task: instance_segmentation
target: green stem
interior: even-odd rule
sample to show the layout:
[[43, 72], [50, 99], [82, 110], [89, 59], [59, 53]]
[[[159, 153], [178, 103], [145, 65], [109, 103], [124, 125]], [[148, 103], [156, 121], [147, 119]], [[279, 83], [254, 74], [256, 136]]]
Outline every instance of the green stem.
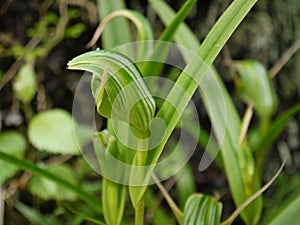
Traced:
[[144, 225], [144, 218], [145, 202], [145, 198], [146, 192], [142, 198], [141, 198], [137, 204], [135, 211], [135, 225]]
[[[130, 186], [129, 189], [130, 197], [135, 210], [135, 225], [143, 225], [144, 221], [145, 200], [145, 196], [147, 188], [147, 186], [144, 186], [145, 176], [145, 171], [143, 167], [144, 165], [145, 167], [147, 159], [148, 151], [148, 143], [143, 141], [145, 140], [144, 139], [140, 140], [141, 139], [136, 139], [137, 143], [136, 148], [136, 153], [133, 161], [133, 165], [138, 167], [133, 167], [133, 168], [131, 172], [131, 176], [134, 180], [134, 184], [140, 184], [143, 186]], [[139, 136], [144, 136], [144, 133], [141, 132]]]
[[262, 117], [260, 123], [260, 135], [263, 136], [265, 135], [269, 128], [270, 124], [270, 118], [266, 117]]
[[[260, 179], [262, 178], [263, 174], [263, 172], [264, 160], [267, 152], [265, 151], [260, 153], [259, 157], [256, 157], [257, 163], [256, 162], [258, 174]], [[261, 120], [259, 126], [260, 126], [259, 128], [260, 136], [263, 137], [265, 136], [268, 131], [270, 124], [270, 119], [268, 118], [261, 118]]]

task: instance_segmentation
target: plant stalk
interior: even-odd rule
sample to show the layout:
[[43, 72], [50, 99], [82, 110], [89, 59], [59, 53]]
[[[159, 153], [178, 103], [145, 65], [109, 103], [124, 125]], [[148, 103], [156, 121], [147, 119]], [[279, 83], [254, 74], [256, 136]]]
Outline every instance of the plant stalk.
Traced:
[[145, 198], [146, 192], [143, 197], [139, 200], [136, 206], [135, 213], [135, 225], [144, 225], [144, 219], [145, 203]]
[[134, 179], [130, 182], [133, 182], [131, 187], [130, 185], [129, 188], [129, 192], [132, 204], [135, 210], [135, 225], [143, 225], [144, 223], [145, 198], [147, 187], [146, 185], [145, 187], [145, 171], [144, 166], [146, 166], [148, 151], [148, 141], [143, 141], [146, 139], [140, 139], [137, 137], [145, 137], [145, 132], [136, 130], [137, 134], [136, 139], [132, 140], [132, 141], [136, 142], [135, 148], [136, 152], [132, 165], [133, 165], [130, 176], [130, 179]]

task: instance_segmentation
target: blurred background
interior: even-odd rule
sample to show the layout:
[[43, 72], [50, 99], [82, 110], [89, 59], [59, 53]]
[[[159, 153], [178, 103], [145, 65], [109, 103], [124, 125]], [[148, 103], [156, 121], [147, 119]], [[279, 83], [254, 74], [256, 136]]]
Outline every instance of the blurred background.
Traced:
[[[86, 45], [90, 40], [99, 22], [98, 10], [96, 1], [88, 0], [26, 0], [2, 0], [0, 6], [0, 132], [15, 130], [27, 136], [26, 131], [30, 118], [35, 114], [49, 109], [58, 108], [71, 112], [74, 92], [81, 74], [66, 70], [67, 62], [77, 55], [87, 51]], [[215, 66], [225, 82], [234, 100], [236, 100], [234, 85], [228, 64], [233, 60], [249, 58], [258, 60], [269, 69], [276, 64], [286, 51], [297, 51], [300, 47], [300, 0], [259, 0], [255, 6], [231, 38], [215, 62]], [[290, 120], [285, 130], [268, 154], [268, 162], [265, 167], [265, 181], [271, 176], [281, 163], [280, 158], [280, 152], [288, 152], [289, 157], [283, 174], [272, 187], [266, 193], [266, 207], [275, 205], [291, 194], [291, 190], [300, 185], [300, 114]], [[5, 207], [0, 210], [0, 224], [14, 225], [32, 224], [19, 207], [15, 207], [14, 203], [15, 199], [28, 205], [47, 215], [55, 213], [67, 221], [72, 214], [64, 214], [63, 207], [60, 208], [54, 200], [42, 201], [34, 196], [28, 189], [29, 178], [20, 173], [3, 181], [1, 193], [5, 193]], [[277, 91], [279, 101], [276, 116], [296, 103], [300, 102], [300, 54], [296, 53], [276, 76], [273, 82]], [[218, 18], [232, 1], [226, 0], [200, 0], [185, 21], [202, 41]], [[227, 192], [226, 178], [215, 165], [210, 166], [205, 172], [199, 173], [197, 169], [200, 157], [194, 156], [190, 162], [196, 185], [196, 191], [212, 194], [214, 190], [221, 189], [226, 193], [222, 199], [228, 212], [234, 208]], [[151, 23], [157, 39], [164, 27], [146, 0], [126, 0], [127, 7], [138, 11], [145, 15]], [[97, 187], [93, 181], [98, 179], [96, 174], [86, 166], [85, 171], [77, 172], [96, 187], [90, 187], [92, 191], [96, 191]], [[26, 159], [33, 161], [40, 159], [52, 159], [49, 155], [35, 155], [34, 150], [27, 150]], [[170, 6], [177, 11], [184, 4], [183, 0], [167, 0]], [[19, 93], [20, 82], [29, 82], [28, 89], [25, 96]], [[83, 162], [74, 159], [69, 162], [75, 172], [78, 165], [82, 166]], [[200, 118], [205, 126], [209, 127], [206, 113], [201, 111]], [[246, 107], [239, 101], [235, 101], [242, 115]], [[6, 169], [0, 166], [0, 173]], [[63, 212], [56, 212], [59, 208]], [[77, 224], [91, 224], [82, 222]], [[285, 186], [288, 181], [289, 187]]]

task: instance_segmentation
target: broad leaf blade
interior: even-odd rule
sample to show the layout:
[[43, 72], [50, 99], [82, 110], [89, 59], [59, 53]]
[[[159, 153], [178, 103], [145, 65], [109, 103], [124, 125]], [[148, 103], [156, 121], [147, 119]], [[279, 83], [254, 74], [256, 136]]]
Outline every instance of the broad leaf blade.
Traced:
[[73, 129], [73, 123], [71, 115], [67, 112], [61, 109], [54, 109], [48, 111], [42, 112], [34, 116], [29, 123], [28, 134], [31, 143], [38, 149], [42, 151], [44, 150], [51, 153], [72, 154], [79, 154], [79, 149], [77, 145], [77, 141], [74, 134]]

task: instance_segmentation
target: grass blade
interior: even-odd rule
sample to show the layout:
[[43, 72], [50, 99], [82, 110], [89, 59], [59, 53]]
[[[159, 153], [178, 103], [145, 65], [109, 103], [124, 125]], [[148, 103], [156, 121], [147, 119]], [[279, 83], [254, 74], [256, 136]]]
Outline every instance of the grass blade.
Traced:
[[80, 198], [91, 206], [96, 210], [98, 211], [102, 211], [101, 202], [94, 197], [82, 190], [81, 188], [67, 182], [65, 180], [58, 177], [40, 168], [33, 164], [28, 162], [9, 155], [2, 152], [0, 152], [0, 160], [2, 160], [16, 166], [20, 169], [28, 171], [32, 173], [33, 174], [44, 177], [55, 182], [60, 185], [63, 186], [68, 189], [74, 193]]
[[[178, 23], [178, 29], [176, 33], [175, 34], [175, 39], [177, 43], [182, 44], [180, 43], [185, 43], [185, 47], [192, 50], [198, 49], [200, 45], [199, 41], [193, 33], [185, 23]], [[159, 16], [162, 21], [165, 25], [167, 27], [169, 26], [176, 21], [176, 15], [177, 15], [174, 11], [165, 1], [159, 0], [149, 0], [150, 3], [152, 7]], [[172, 39], [166, 39], [163, 41], [172, 41]]]
[[[169, 46], [164, 43], [173, 41], [174, 37], [181, 33], [188, 32], [191, 34], [187, 37], [194, 37], [189, 29], [182, 23], [189, 13], [197, 1], [198, 0], [188, 0], [179, 11], [175, 14], [172, 10], [168, 5], [168, 4], [163, 1], [157, 0], [149, 0], [150, 3], [153, 9], [158, 13], [160, 17], [165, 19], [165, 24], [166, 28], [163, 32], [159, 39], [154, 49], [153, 53], [151, 57], [156, 60], [159, 59], [163, 60], [167, 57], [168, 47]], [[160, 64], [148, 63], [142, 71], [143, 76], [151, 76], [154, 74], [160, 74], [164, 66]], [[192, 42], [198, 39], [193, 38]]]

